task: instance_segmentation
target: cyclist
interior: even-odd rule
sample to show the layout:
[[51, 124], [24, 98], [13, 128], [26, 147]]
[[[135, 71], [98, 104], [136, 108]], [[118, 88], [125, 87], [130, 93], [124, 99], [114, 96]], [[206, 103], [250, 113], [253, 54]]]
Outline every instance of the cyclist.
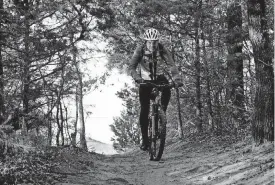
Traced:
[[[153, 28], [145, 30], [143, 37], [145, 42], [141, 45], [137, 46], [133, 55], [131, 59], [129, 67], [129, 71], [135, 82], [139, 84], [147, 80], [154, 80], [158, 83], [166, 84], [169, 83], [167, 76], [172, 76], [172, 79], [176, 87], [182, 85], [181, 79], [177, 68], [174, 63], [173, 59], [170, 53], [159, 41], [160, 35], [159, 31]], [[139, 121], [140, 123], [142, 138], [141, 150], [147, 150], [149, 146], [148, 132], [148, 128], [149, 122], [148, 118], [150, 103], [150, 95], [153, 87], [139, 86], [139, 99], [141, 106]], [[165, 88], [162, 92], [161, 103], [165, 112], [167, 108], [170, 98], [171, 94], [170, 88]]]

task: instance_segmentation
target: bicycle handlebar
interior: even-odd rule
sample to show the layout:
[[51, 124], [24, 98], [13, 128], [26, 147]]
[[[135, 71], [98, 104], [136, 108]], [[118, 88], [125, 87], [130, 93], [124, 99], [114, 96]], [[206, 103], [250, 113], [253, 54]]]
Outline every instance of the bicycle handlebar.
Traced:
[[156, 84], [155, 82], [151, 81], [143, 81], [145, 82], [138, 84], [141, 86], [151, 86], [157, 88], [174, 88], [175, 86], [175, 84], [174, 83], [164, 84]]

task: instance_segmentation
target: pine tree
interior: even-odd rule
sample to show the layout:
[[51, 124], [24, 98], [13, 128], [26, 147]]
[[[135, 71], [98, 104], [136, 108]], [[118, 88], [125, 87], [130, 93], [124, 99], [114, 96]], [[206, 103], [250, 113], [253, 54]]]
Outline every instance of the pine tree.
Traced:
[[252, 44], [253, 50], [253, 55], [255, 63], [256, 77], [256, 84], [255, 107], [255, 116], [252, 122], [253, 137], [256, 143], [262, 143], [266, 141], [274, 141], [274, 70], [273, 68], [274, 64], [273, 59], [274, 55], [269, 33], [269, 29], [273, 28], [273, 26], [268, 26], [267, 17], [267, 0], [249, 0], [247, 3], [249, 22], [249, 29], [250, 39]]

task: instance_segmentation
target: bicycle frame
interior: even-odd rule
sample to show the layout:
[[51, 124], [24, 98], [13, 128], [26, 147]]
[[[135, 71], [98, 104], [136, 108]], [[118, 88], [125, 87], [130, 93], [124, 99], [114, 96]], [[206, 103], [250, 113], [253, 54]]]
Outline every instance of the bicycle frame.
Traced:
[[[157, 84], [150, 81], [147, 82], [139, 85], [149, 86], [153, 87], [150, 97], [150, 109], [149, 120], [148, 135], [150, 136], [149, 141], [150, 148], [149, 151], [150, 156], [150, 160], [154, 160], [156, 161], [160, 160], [164, 147], [166, 131], [166, 122], [163, 121], [163, 117], [165, 116], [161, 107], [161, 103], [162, 89], [165, 88], [170, 88], [175, 86], [172, 84]], [[156, 146], [158, 146], [157, 141], [159, 141], [160, 139], [160, 143], [161, 143], [159, 148]], [[161, 128], [158, 128], [159, 124], [160, 124]], [[160, 122], [162, 119], [161, 124]], [[166, 116], [165, 119], [166, 121]]]
[[157, 84], [151, 81], [145, 81], [145, 82], [140, 84], [140, 85], [149, 86], [153, 87], [151, 94], [151, 99], [150, 97], [151, 105], [151, 117], [149, 114], [149, 120], [152, 120], [152, 126], [154, 137], [156, 133], [155, 134], [156, 126], [158, 124], [155, 124], [158, 117], [158, 111], [157, 113], [158, 107], [159, 106], [161, 106], [161, 98], [162, 94], [161, 89], [166, 88], [170, 88], [174, 87], [174, 84]]

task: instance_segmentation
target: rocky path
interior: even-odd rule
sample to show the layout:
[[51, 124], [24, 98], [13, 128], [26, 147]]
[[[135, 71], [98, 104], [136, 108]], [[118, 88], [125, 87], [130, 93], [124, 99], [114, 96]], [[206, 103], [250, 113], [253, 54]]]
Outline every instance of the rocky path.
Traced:
[[213, 185], [242, 184], [255, 185], [274, 184], [274, 148], [273, 144], [266, 144], [259, 147], [253, 147], [249, 144], [243, 142], [227, 147], [208, 144], [196, 143], [186, 143], [178, 141], [166, 147], [163, 159], [159, 162], [148, 161], [148, 154], [137, 149], [126, 154], [109, 156], [99, 155], [94, 155], [83, 161], [83, 166], [78, 166], [78, 172], [74, 169], [73, 173], [67, 173], [66, 177], [62, 183], [57, 183], [60, 185], [84, 184], [91, 185], [191, 185], [196, 184]]

